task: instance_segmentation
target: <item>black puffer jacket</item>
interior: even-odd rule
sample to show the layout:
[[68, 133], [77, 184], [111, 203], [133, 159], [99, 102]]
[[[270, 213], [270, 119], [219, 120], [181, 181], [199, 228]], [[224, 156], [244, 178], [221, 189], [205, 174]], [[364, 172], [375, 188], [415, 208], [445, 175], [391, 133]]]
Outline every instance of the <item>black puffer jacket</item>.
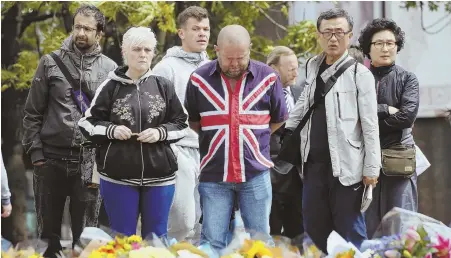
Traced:
[[[177, 141], [186, 136], [187, 117], [177, 96], [173, 85], [170, 81], [162, 77], [152, 75], [150, 70], [136, 83], [126, 76], [127, 67], [120, 67], [108, 75], [108, 79], [98, 88], [90, 108], [86, 111], [85, 117], [78, 122], [82, 132], [89, 140], [100, 145], [97, 149], [97, 167], [100, 174], [106, 177], [134, 185], [147, 185], [166, 182], [175, 179], [175, 172], [178, 168], [176, 158], [169, 144]], [[139, 133], [149, 128], [154, 128], [160, 131], [160, 139], [154, 143], [140, 143], [136, 137], [124, 141], [114, 139], [114, 130], [119, 125], [123, 125], [129, 128], [134, 133]]]
[[[414, 74], [405, 70], [399, 66], [392, 64], [393, 65], [382, 67], [375, 67], [371, 66], [371, 70], [376, 80], [376, 87], [378, 103], [378, 110], [380, 137], [381, 147], [386, 148], [398, 143], [407, 144], [414, 144], [414, 140], [412, 134], [412, 127], [417, 116], [419, 105], [419, 82]], [[392, 115], [389, 114], [389, 105], [399, 109], [399, 112]]]

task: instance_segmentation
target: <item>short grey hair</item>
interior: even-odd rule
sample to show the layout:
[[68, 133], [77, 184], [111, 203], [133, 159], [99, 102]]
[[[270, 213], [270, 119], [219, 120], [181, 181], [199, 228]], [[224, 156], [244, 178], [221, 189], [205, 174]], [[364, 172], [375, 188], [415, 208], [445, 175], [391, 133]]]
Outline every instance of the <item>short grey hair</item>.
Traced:
[[322, 21], [325, 20], [329, 20], [339, 18], [346, 18], [347, 21], [349, 25], [349, 30], [352, 31], [354, 23], [352, 18], [344, 9], [338, 8], [334, 8], [321, 13], [317, 20], [317, 30], [320, 31], [320, 26]]
[[155, 35], [150, 28], [140, 26], [142, 27], [131, 27], [131, 28], [127, 30], [123, 37], [122, 47], [122, 52], [124, 64], [128, 65], [126, 60], [125, 55], [129, 49], [140, 44], [146, 40], [150, 40], [152, 47], [155, 52], [155, 49], [157, 42]]

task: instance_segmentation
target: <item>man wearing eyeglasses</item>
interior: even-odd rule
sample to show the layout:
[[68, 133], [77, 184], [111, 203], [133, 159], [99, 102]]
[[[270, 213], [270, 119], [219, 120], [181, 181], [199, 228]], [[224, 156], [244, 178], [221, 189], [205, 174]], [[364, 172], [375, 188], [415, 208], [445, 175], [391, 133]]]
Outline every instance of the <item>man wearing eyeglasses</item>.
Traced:
[[[85, 226], [97, 226], [97, 222], [100, 204], [99, 189], [91, 185], [94, 162], [93, 149], [86, 149], [81, 147], [83, 137], [77, 125], [78, 121], [82, 117], [83, 107], [89, 107], [89, 103], [97, 88], [107, 77], [108, 73], [117, 67], [114, 61], [103, 55], [99, 44], [105, 24], [105, 17], [95, 6], [83, 5], [76, 11], [73, 21], [73, 32], [63, 43], [61, 48], [53, 52], [54, 56], [46, 55], [41, 58], [33, 80], [25, 106], [23, 125], [24, 131], [23, 144], [34, 165], [33, 185], [34, 189], [39, 238], [49, 243], [44, 257], [54, 257], [62, 248], [60, 242], [61, 225], [66, 198], [70, 196], [70, 203], [71, 225], [73, 237], [73, 246], [78, 241]], [[66, 67], [68, 73], [64, 74], [56, 62], [58, 58], [62, 61], [62, 67]], [[81, 91], [75, 92], [76, 83]]]
[[[363, 192], [366, 185], [376, 185], [381, 165], [380, 154], [376, 95], [373, 75], [366, 67], [359, 63], [355, 64], [347, 51], [352, 36], [353, 20], [343, 9], [333, 9], [322, 13], [317, 20], [318, 37], [323, 53], [310, 59], [307, 64], [307, 75], [305, 88], [291, 113], [286, 125], [287, 130], [293, 131], [314, 101], [318, 103], [301, 133], [301, 155], [303, 166], [303, 204], [304, 226], [307, 233], [322, 251], [327, 252], [327, 238], [333, 230], [358, 247], [367, 237], [364, 216], [360, 211]], [[351, 65], [339, 76], [329, 92], [326, 92], [326, 82], [349, 60]]]

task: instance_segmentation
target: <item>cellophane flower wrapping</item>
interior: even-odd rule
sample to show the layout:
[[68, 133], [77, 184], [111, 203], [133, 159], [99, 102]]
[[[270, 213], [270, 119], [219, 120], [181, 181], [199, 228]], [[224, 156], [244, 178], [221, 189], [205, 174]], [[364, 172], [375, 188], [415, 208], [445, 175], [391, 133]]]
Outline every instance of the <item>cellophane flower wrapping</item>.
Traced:
[[173, 239], [171, 240], [165, 237], [160, 238], [153, 234], [144, 240], [139, 236], [135, 235], [127, 237], [120, 234], [116, 234], [110, 230], [105, 231], [98, 228], [92, 228], [86, 227], [83, 232], [79, 243], [79, 247], [82, 251], [79, 257], [84, 258], [108, 258], [112, 257], [123, 258], [158, 258], [205, 258], [212, 257], [208, 252], [212, 249], [205, 244], [198, 247], [186, 242], [178, 242]]
[[398, 208], [395, 208], [385, 215], [373, 239], [364, 241], [361, 246], [361, 251], [371, 251], [374, 257], [378, 257], [399, 258], [404, 257], [408, 258], [413, 257], [424, 257], [431, 258], [440, 257], [451, 258], [451, 228], [439, 221], [422, 214]]
[[[10, 258], [43, 258], [43, 254], [48, 246], [47, 242], [40, 240], [36, 239], [24, 241], [19, 243], [15, 246], [10, 243], [8, 244], [6, 239], [2, 239], [2, 244], [7, 244], [2, 247], [1, 257]], [[72, 254], [66, 250], [59, 253], [57, 257], [65, 258]]]

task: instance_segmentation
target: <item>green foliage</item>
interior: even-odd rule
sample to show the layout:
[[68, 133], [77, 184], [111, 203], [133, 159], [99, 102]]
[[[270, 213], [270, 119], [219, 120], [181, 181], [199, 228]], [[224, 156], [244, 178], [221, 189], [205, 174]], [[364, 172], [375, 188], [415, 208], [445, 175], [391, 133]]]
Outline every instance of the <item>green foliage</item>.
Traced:
[[[316, 38], [316, 28], [313, 21], [304, 21], [286, 28], [285, 35], [282, 39], [274, 41], [264, 37], [255, 34], [256, 24], [261, 21], [268, 18], [265, 15], [271, 16], [268, 10], [278, 10], [288, 18], [288, 7], [286, 2], [273, 2], [261, 1], [249, 2], [242, 1], [238, 2], [213, 2], [210, 12], [212, 17], [220, 21], [217, 28], [213, 28], [210, 43], [216, 42], [217, 34], [221, 28], [229, 24], [239, 24], [245, 27], [251, 35], [252, 47], [251, 57], [258, 60], [265, 61], [266, 57], [276, 45], [284, 45], [293, 49], [298, 55], [298, 57], [309, 57], [320, 52]], [[208, 51], [211, 58], [215, 56], [213, 48], [209, 47]]]
[[50, 52], [60, 48], [62, 46], [62, 42], [68, 37], [68, 35], [63, 28], [53, 28], [55, 29], [50, 29], [42, 34], [44, 34], [44, 39], [42, 43], [42, 54], [49, 54]]
[[408, 9], [406, 10], [418, 8], [422, 5], [426, 5], [429, 10], [432, 11], [436, 11], [443, 6], [444, 7], [446, 12], [451, 13], [451, 2], [449, 1], [405, 1], [401, 6], [404, 8]]
[[96, 6], [112, 21], [118, 22], [118, 15], [120, 14], [128, 18], [126, 22], [128, 26], [149, 26], [154, 20], [157, 21], [158, 27], [160, 30], [172, 32], [176, 32], [174, 16], [174, 3], [162, 2], [154, 2], [150, 1], [142, 2], [131, 2], [109, 1], [103, 1]]
[[297, 53], [298, 57], [308, 58], [313, 54], [319, 53], [321, 51], [317, 40], [316, 31], [316, 24], [312, 21], [307, 20], [298, 23], [298, 24], [289, 27], [287, 36], [279, 43], [292, 49]]
[[36, 52], [24, 50], [19, 53], [18, 62], [7, 69], [1, 69], [2, 84], [1, 89], [3, 91], [9, 87], [13, 87], [16, 89], [21, 90], [29, 88], [31, 86], [31, 82], [34, 75], [37, 64], [39, 60], [39, 56]]
[[3, 17], [3, 14], [7, 12], [11, 7], [13, 7], [16, 2], [10, 1], [2, 1], [1, 4], [1, 13]]
[[[120, 41], [127, 28], [131, 26], [150, 26], [157, 34], [158, 42], [161, 47], [160, 55], [164, 55], [165, 49], [173, 45], [172, 41], [176, 36], [176, 28], [175, 21], [176, 17], [175, 6], [181, 2], [125, 1], [56, 2], [50, 1], [4, 2], [0, 3], [2, 8], [2, 18], [9, 9], [16, 4], [21, 11], [22, 19], [27, 16], [48, 16], [48, 19], [32, 22], [25, 30], [18, 40], [21, 49], [17, 63], [3, 70], [1, 79], [2, 90], [11, 87], [18, 89], [24, 89], [30, 86], [30, 82], [41, 55], [46, 54], [61, 47], [63, 40], [68, 36], [61, 14], [62, 9], [67, 4], [72, 15], [81, 4], [87, 3], [95, 5], [105, 14], [107, 21], [114, 23], [115, 30], [110, 34], [106, 44], [101, 42], [102, 46], [110, 47], [120, 53]], [[213, 46], [216, 42], [217, 36], [221, 28], [229, 24], [239, 24], [245, 27], [251, 35], [252, 45], [251, 57], [258, 60], [265, 61], [267, 54], [277, 45], [285, 45], [290, 47], [301, 57], [308, 57], [319, 52], [315, 34], [316, 30], [313, 21], [305, 21], [285, 28], [283, 25], [277, 24], [278, 30], [282, 34], [278, 40], [273, 40], [256, 34], [256, 28], [259, 22], [272, 19], [270, 12], [278, 12], [288, 17], [288, 7], [287, 2], [253, 1], [226, 2], [220, 1], [209, 2], [203, 1], [198, 3], [209, 11], [210, 15], [211, 31], [210, 44], [208, 50], [210, 57], [215, 58]]]

